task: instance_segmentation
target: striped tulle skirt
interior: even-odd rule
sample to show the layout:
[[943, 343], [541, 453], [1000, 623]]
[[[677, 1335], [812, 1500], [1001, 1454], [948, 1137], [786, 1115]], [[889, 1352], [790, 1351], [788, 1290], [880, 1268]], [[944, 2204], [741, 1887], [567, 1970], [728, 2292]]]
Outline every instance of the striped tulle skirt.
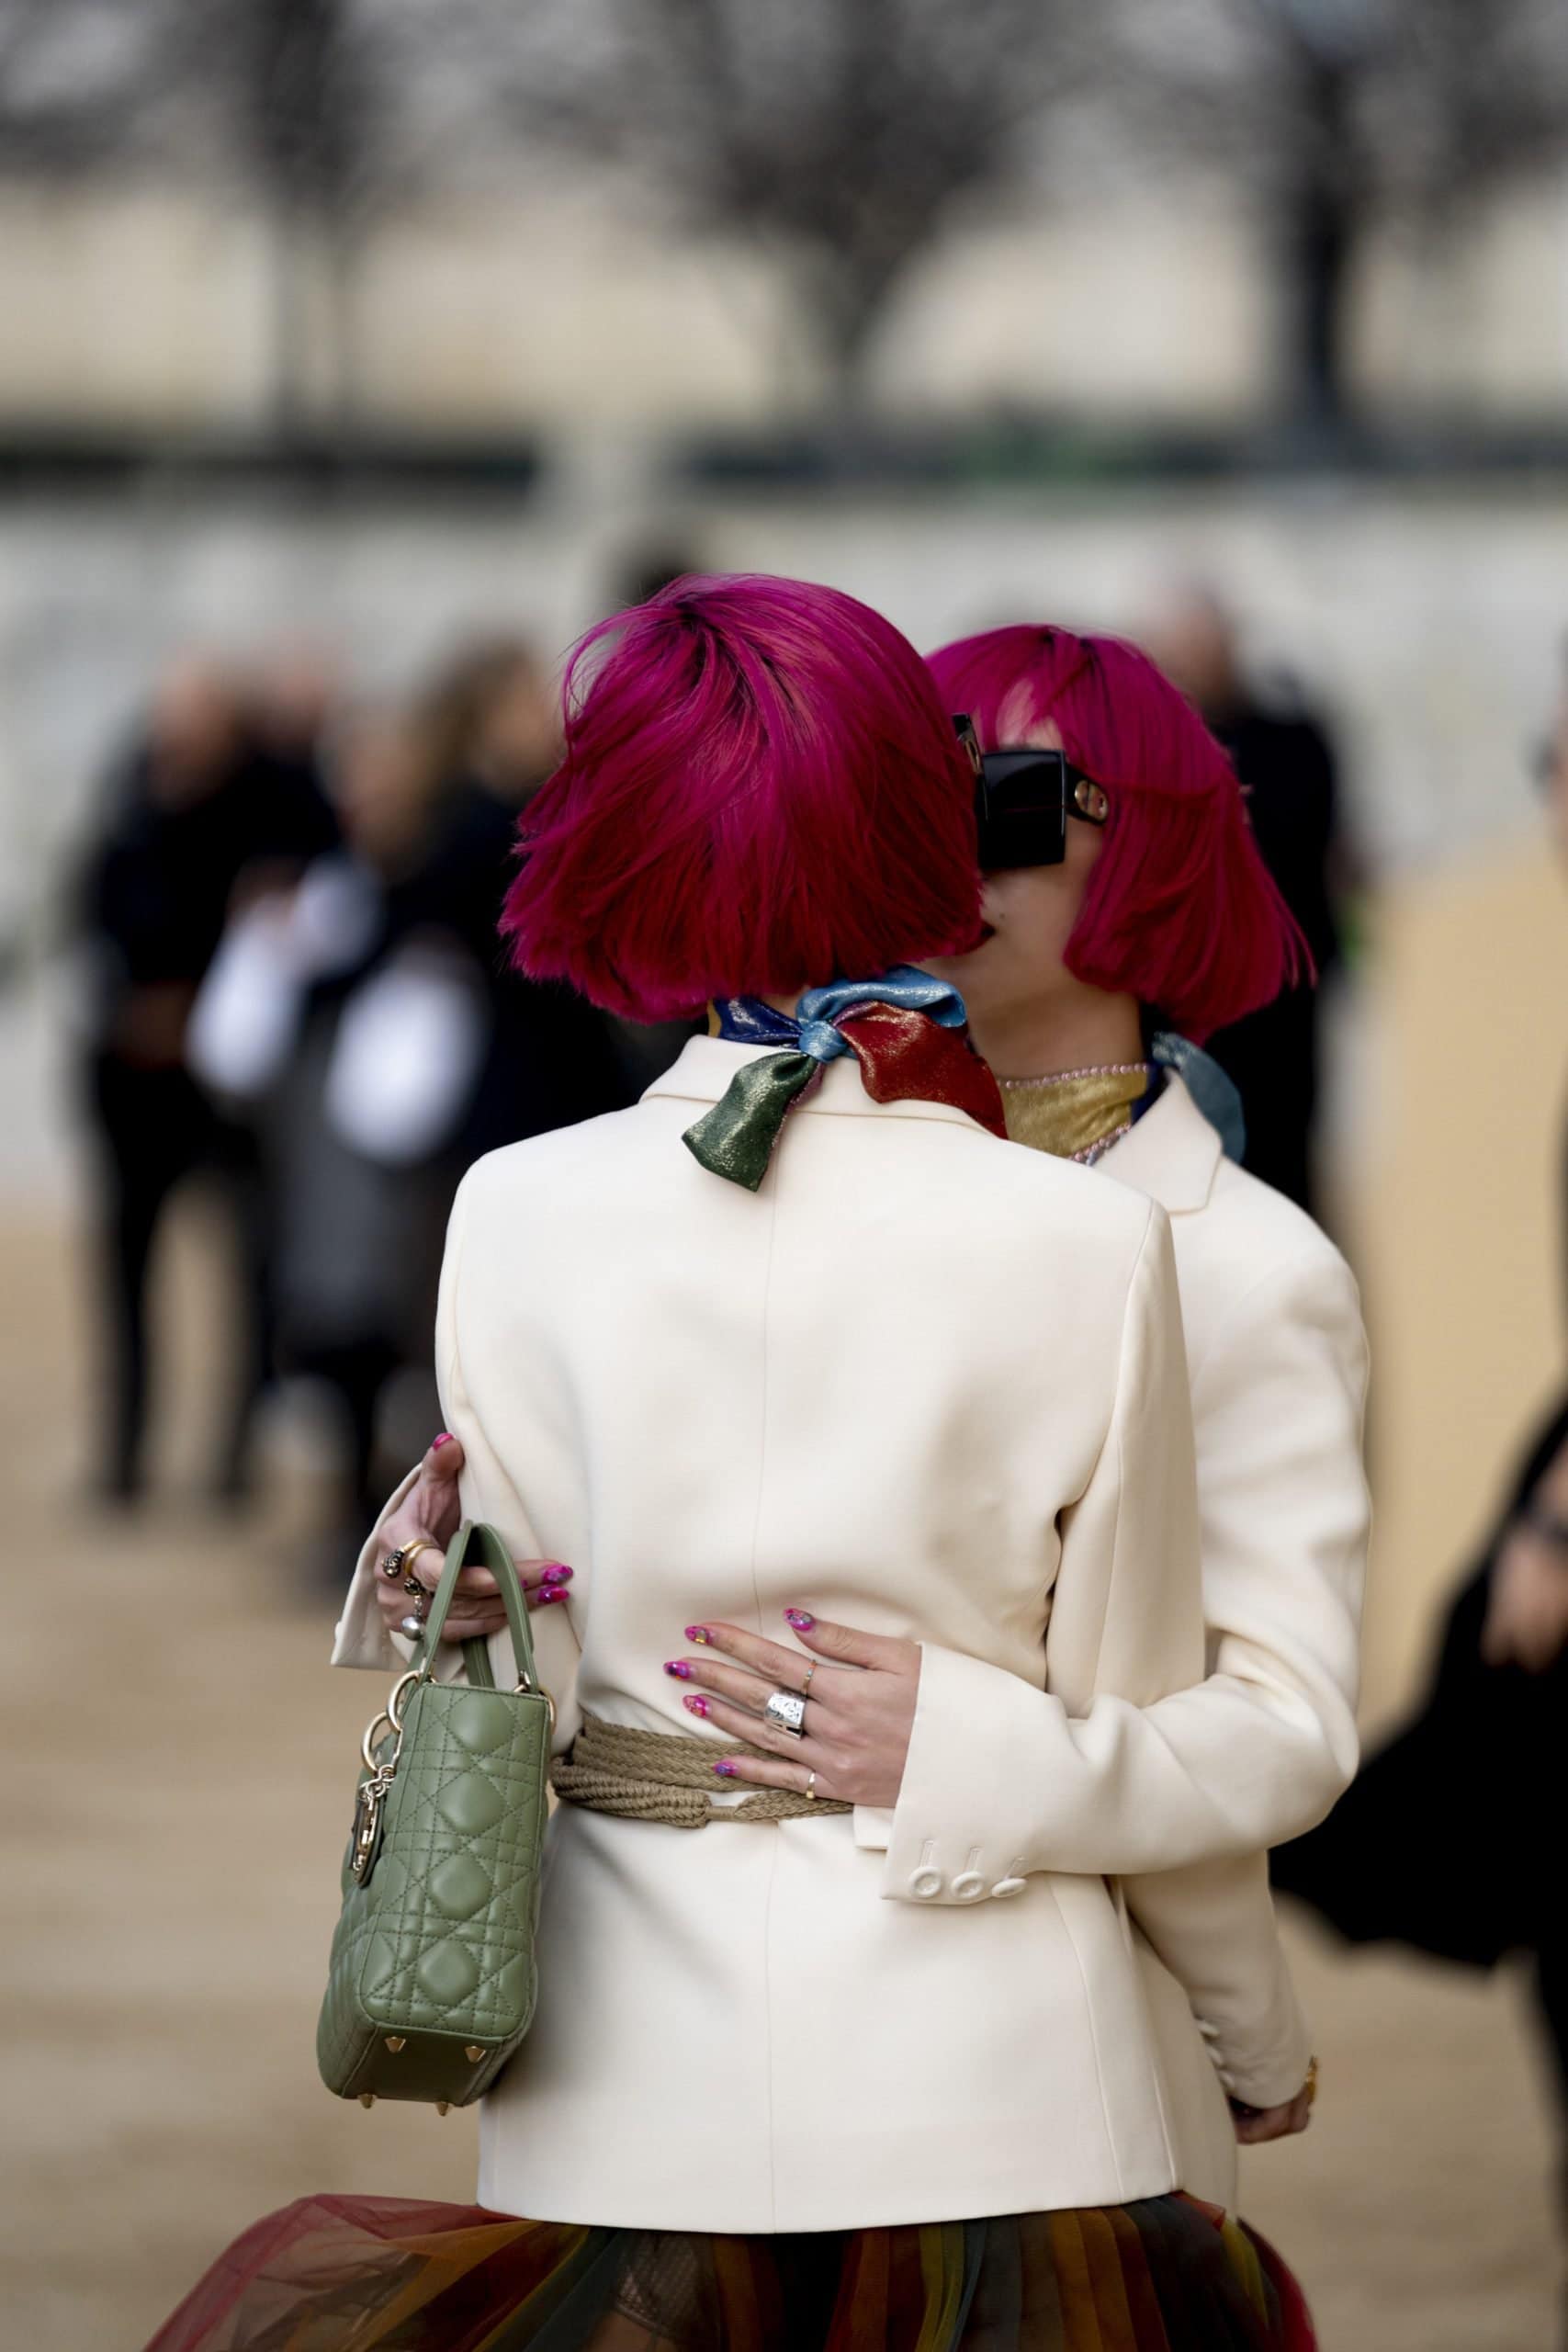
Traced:
[[147, 2352], [1310, 2352], [1315, 2341], [1300, 2290], [1266, 2242], [1220, 2211], [1178, 2193], [1110, 2209], [1071, 2210], [962, 2222], [770, 2237], [635, 2231], [528, 2222], [471, 2208], [402, 2199], [323, 2196], [303, 2199], [255, 2224], [228, 2248], [154, 2338]]

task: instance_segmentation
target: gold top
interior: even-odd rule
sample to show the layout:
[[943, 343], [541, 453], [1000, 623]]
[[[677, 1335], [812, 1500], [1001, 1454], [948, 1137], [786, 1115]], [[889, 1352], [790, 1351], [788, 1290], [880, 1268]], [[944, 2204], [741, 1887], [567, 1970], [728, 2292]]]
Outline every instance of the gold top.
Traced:
[[1150, 1081], [1149, 1067], [1142, 1062], [1034, 1080], [1002, 1080], [1000, 1085], [1009, 1138], [1032, 1148], [1090, 1164], [1130, 1126], [1132, 1107], [1146, 1094]]

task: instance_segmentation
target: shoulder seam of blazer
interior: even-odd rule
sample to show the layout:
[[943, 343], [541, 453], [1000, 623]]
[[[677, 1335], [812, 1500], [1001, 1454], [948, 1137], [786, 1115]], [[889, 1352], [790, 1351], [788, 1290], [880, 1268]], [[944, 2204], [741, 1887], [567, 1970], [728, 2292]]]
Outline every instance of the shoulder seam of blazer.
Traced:
[[1234, 1347], [1237, 1331], [1268, 1317], [1269, 1305], [1300, 1284], [1340, 1290], [1342, 1306], [1348, 1307], [1356, 1326], [1357, 1352], [1363, 1398], [1370, 1371], [1370, 1346], [1361, 1316], [1359, 1285], [1353, 1269], [1325, 1235], [1323, 1249], [1301, 1250], [1269, 1266], [1227, 1305], [1223, 1317], [1211, 1335], [1201, 1358], [1192, 1364], [1190, 1383], [1195, 1397], [1203, 1374]]

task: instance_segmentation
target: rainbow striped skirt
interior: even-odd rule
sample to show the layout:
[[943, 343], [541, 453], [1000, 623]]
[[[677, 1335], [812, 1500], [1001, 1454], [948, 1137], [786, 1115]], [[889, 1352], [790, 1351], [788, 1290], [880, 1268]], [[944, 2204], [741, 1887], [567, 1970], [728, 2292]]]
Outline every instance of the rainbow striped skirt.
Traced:
[[228, 2248], [152, 2341], [147, 2352], [1311, 2352], [1315, 2341], [1301, 2290], [1266, 2242], [1217, 2209], [1178, 2193], [1112, 2208], [1062, 2211], [970, 2222], [791, 2236], [709, 2236], [534, 2222], [475, 2209], [406, 2199], [323, 2196], [303, 2199], [254, 2225]]

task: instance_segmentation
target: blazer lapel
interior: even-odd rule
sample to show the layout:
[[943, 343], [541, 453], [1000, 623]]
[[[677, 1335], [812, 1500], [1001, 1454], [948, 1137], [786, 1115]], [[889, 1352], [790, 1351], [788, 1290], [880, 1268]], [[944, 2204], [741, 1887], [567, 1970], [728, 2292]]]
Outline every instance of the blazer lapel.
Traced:
[[1173, 1216], [1206, 1207], [1223, 1155], [1219, 1136], [1197, 1108], [1183, 1081], [1171, 1075], [1160, 1097], [1097, 1164], [1097, 1170], [1147, 1194]]

